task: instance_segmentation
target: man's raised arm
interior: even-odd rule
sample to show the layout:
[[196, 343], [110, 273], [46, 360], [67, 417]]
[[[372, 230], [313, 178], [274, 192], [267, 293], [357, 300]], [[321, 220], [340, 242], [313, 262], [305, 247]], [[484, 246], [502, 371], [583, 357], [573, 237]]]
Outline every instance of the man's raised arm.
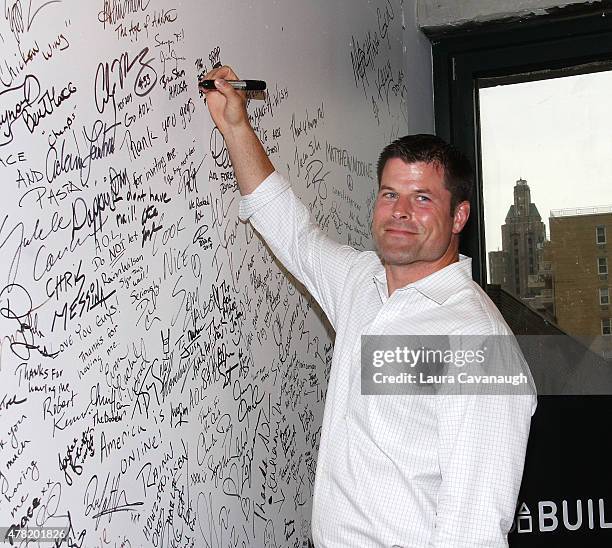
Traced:
[[274, 171], [274, 167], [249, 122], [246, 107], [246, 97], [245, 92], [237, 91], [225, 80], [238, 80], [237, 76], [230, 67], [224, 66], [212, 70], [204, 78], [214, 80], [218, 92], [207, 90], [203, 90], [206, 95], [208, 108], [216, 125], [224, 137], [241, 194], [246, 195], [251, 193]]
[[221, 67], [208, 73], [205, 79], [214, 79], [218, 90], [206, 92], [208, 108], [215, 123], [224, 137], [241, 194], [240, 218], [249, 221], [264, 239], [276, 257], [307, 289], [321, 306], [334, 328], [337, 320], [338, 305], [347, 274], [360, 253], [349, 246], [340, 244], [329, 239], [311, 219], [308, 210], [292, 191], [288, 182], [276, 172], [263, 147], [249, 123], [244, 92], [235, 91], [224, 79], [237, 79], [236, 74], [228, 67]]

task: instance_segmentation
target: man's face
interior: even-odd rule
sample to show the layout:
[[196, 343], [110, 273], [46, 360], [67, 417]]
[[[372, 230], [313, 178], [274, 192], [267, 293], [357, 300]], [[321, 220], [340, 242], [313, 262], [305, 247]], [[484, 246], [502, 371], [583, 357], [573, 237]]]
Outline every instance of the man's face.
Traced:
[[378, 251], [385, 265], [394, 266], [410, 265], [416, 263], [435, 263], [447, 252], [453, 238], [457, 238], [469, 215], [469, 204], [465, 201], [457, 207], [453, 216], [450, 209], [451, 199], [450, 191], [445, 187], [443, 170], [435, 165], [421, 162], [408, 164], [398, 158], [391, 158], [385, 165], [381, 178], [379, 190], [373, 213], [372, 232]]

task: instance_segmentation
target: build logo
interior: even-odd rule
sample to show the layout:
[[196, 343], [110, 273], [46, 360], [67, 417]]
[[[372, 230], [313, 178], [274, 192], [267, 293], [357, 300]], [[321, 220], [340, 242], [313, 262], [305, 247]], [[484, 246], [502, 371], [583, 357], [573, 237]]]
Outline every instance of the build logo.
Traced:
[[[612, 529], [612, 505], [602, 498], [581, 500], [575, 499], [556, 501], [546, 500], [533, 503], [529, 506], [524, 502], [519, 505], [511, 531], [519, 533], [545, 533], [559, 531], [574, 531], [582, 529], [598, 530], [603, 529]], [[606, 516], [610, 521], [606, 522]]]

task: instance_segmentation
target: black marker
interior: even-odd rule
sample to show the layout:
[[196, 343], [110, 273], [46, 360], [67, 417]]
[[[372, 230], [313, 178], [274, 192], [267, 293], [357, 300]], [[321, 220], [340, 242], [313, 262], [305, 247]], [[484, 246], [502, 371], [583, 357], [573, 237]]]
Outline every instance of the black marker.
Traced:
[[[266, 82], [261, 80], [225, 80], [229, 84], [235, 89], [246, 91], [262, 91], [266, 89]], [[215, 90], [216, 88], [213, 80], [203, 79], [205, 80], [199, 80], [198, 83], [199, 87], [204, 89]]]

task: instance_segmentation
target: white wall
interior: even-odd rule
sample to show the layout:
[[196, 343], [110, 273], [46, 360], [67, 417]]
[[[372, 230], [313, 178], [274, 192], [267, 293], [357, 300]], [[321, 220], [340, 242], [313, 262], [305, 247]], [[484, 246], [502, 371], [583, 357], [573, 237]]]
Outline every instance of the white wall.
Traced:
[[241, 77], [266, 79], [269, 98], [249, 101], [249, 114], [273, 161], [330, 237], [359, 248], [370, 247], [369, 220], [376, 184], [376, 161], [381, 148], [398, 135], [433, 129], [430, 47], [417, 28], [415, 0], [260, 0], [247, 3], [242, 0], [27, 1], [6, 0], [0, 31], [0, 362], [0, 525], [69, 526], [68, 546], [99, 546], [303, 546], [310, 534], [311, 505], [324, 399], [331, 366], [332, 340], [309, 296], [301, 292], [249, 226], [237, 220], [239, 196], [224, 143], [197, 91], [197, 76], [218, 61], [233, 65]]

